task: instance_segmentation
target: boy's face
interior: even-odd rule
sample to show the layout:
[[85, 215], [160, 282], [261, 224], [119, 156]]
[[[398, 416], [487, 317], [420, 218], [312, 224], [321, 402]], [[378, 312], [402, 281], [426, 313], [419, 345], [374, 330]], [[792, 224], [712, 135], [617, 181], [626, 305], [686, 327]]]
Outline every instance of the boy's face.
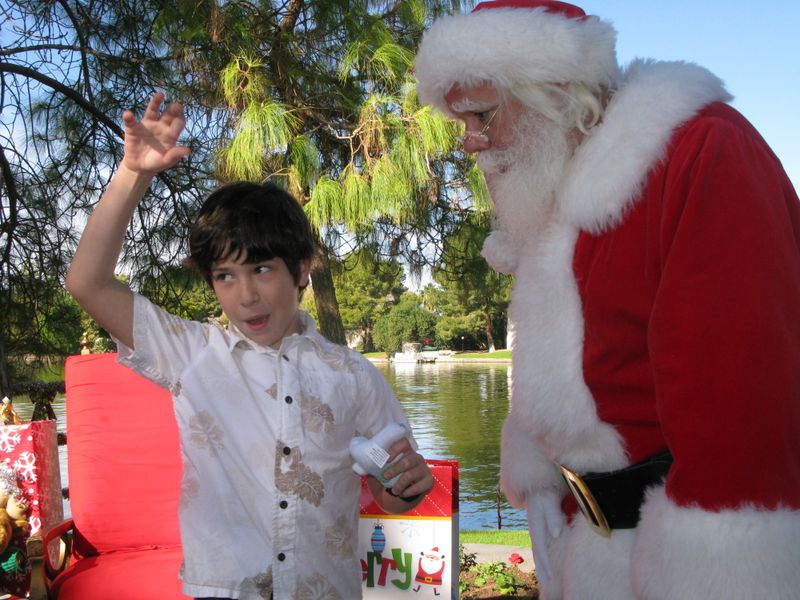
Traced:
[[263, 346], [279, 347], [283, 338], [299, 331], [300, 324], [297, 312], [299, 303], [298, 288], [307, 285], [309, 280], [310, 261], [300, 261], [300, 275], [297, 283], [281, 258], [275, 258], [255, 263], [247, 263], [244, 254], [236, 260], [229, 256], [213, 265], [211, 272], [212, 286], [222, 308], [229, 319], [246, 337]]

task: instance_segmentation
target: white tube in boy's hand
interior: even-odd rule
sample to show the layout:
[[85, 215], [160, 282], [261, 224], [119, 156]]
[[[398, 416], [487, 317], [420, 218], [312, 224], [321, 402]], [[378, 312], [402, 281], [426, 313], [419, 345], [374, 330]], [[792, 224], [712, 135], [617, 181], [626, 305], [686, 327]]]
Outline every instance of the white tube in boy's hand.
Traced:
[[[370, 439], [360, 436], [354, 437], [350, 442], [349, 447], [350, 453], [355, 461], [352, 468], [359, 475], [371, 475], [380, 481], [386, 488], [391, 488], [400, 476], [399, 474], [391, 480], [386, 480], [383, 476], [384, 471], [391, 465], [387, 463], [389, 456], [389, 449], [394, 443], [407, 436], [409, 433], [406, 427], [400, 424], [393, 423], [388, 425]], [[403, 454], [399, 454], [392, 463], [398, 460]]]

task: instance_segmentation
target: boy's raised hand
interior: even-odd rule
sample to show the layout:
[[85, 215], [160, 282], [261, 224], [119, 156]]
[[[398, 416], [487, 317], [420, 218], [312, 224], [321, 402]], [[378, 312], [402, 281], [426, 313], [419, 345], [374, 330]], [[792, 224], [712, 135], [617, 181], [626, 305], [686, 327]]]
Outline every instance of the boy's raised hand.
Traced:
[[178, 139], [185, 126], [185, 121], [182, 104], [170, 103], [162, 111], [161, 106], [165, 98], [163, 92], [156, 92], [152, 97], [141, 120], [137, 121], [135, 116], [131, 111], [125, 110], [122, 115], [124, 126], [124, 153], [122, 165], [134, 172], [155, 174], [173, 166], [182, 158], [190, 154], [190, 148], [177, 145]]

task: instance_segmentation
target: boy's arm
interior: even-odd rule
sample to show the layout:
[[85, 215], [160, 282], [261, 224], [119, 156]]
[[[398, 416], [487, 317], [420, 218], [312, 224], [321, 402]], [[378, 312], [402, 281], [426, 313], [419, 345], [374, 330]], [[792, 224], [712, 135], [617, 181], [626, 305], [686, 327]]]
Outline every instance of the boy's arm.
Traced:
[[170, 103], [162, 112], [160, 108], [165, 96], [159, 92], [152, 97], [141, 121], [137, 120], [129, 110], [122, 113], [125, 130], [124, 155], [121, 163], [89, 219], [82, 235], [66, 279], [67, 290], [95, 321], [121, 342], [133, 349], [133, 297], [129, 288], [115, 278], [115, 269], [124, 239], [125, 232], [136, 208], [146, 192], [156, 174], [172, 166], [189, 153], [189, 148], [176, 145], [185, 124], [182, 105]]
[[424, 458], [413, 449], [408, 439], [402, 439], [394, 444], [390, 449], [388, 462], [392, 462], [399, 453], [404, 455], [383, 474], [386, 479], [391, 479], [398, 475], [402, 475], [391, 489], [391, 493], [375, 478], [367, 475], [367, 482], [374, 499], [381, 508], [388, 513], [393, 514], [403, 513], [417, 506], [428, 492], [432, 489], [434, 481], [432, 474]]

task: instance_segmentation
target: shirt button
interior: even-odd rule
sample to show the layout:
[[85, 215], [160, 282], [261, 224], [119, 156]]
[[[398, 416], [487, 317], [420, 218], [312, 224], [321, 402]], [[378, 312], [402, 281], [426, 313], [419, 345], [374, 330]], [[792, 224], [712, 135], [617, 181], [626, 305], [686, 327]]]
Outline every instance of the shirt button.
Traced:
[[289, 395], [288, 394], [285, 398], [285, 402], [288, 404], [290, 404], [293, 402], [293, 398]]
[[282, 358], [286, 361], [289, 361], [290, 360], [288, 356], [284, 354], [283, 356], [282, 354]]
[[279, 504], [280, 508], [284, 509], [288, 507], [288, 503], [286, 500], [282, 500]]
[[280, 561], [284, 561], [286, 557], [284, 553], [279, 553], [277, 556], [278, 560]]
[[284, 456], [285, 455], [289, 455], [291, 452], [291, 448], [287, 446], [286, 445], [283, 449]]

